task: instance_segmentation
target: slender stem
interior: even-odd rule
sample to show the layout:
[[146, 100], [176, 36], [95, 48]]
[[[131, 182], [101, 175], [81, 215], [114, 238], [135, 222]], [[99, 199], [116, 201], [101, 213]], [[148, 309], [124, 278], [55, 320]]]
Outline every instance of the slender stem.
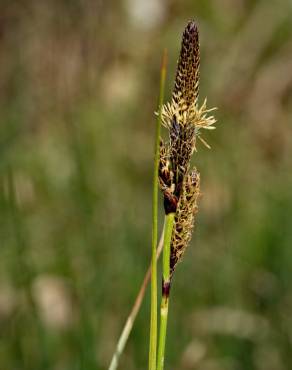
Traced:
[[169, 303], [170, 281], [170, 249], [172, 232], [173, 228], [174, 220], [175, 213], [170, 213], [165, 216], [165, 231], [164, 235], [163, 258], [163, 263], [162, 296], [160, 314], [160, 323], [159, 340], [158, 353], [157, 366], [157, 370], [163, 370], [164, 366], [164, 359], [167, 328], [168, 310]]
[[163, 296], [162, 299], [161, 303], [160, 318], [160, 329], [159, 340], [158, 353], [157, 366], [157, 370], [163, 370], [164, 368], [164, 362], [165, 346], [166, 340], [167, 324], [168, 316], [169, 300], [169, 296]]
[[159, 103], [158, 114], [156, 124], [155, 152], [154, 165], [153, 183], [152, 218], [152, 247], [151, 270], [151, 306], [150, 329], [149, 354], [149, 370], [156, 370], [157, 330], [157, 274], [156, 251], [157, 242], [158, 224], [158, 179], [159, 157], [160, 136], [161, 120], [161, 115], [164, 97], [166, 73], [166, 49], [163, 54], [160, 77], [160, 86]]
[[[139, 291], [131, 311], [128, 317], [119, 339], [113, 356], [108, 370], [116, 370], [118, 366], [120, 357], [123, 352], [131, 331], [137, 315], [140, 309], [143, 299], [145, 295], [146, 288], [150, 280], [151, 272], [151, 263], [146, 273]], [[158, 261], [163, 248], [164, 230], [161, 235], [159, 243], [157, 249], [157, 255], [156, 257]]]

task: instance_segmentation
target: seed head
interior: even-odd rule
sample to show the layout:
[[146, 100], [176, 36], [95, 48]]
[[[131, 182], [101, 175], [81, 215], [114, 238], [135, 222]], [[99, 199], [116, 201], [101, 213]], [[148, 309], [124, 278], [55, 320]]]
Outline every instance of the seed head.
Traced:
[[175, 223], [172, 238], [170, 267], [172, 275], [176, 265], [181, 258], [191, 238], [197, 207], [197, 201], [200, 191], [200, 174], [195, 168], [190, 170], [191, 157], [196, 148], [196, 139], [200, 138], [207, 147], [208, 145], [201, 137], [201, 129], [214, 129], [215, 118], [208, 113], [214, 109], [207, 109], [206, 99], [200, 108], [198, 104], [199, 80], [199, 67], [200, 61], [198, 28], [192, 20], [187, 25], [183, 33], [181, 50], [178, 62], [174, 87], [171, 101], [162, 107], [162, 123], [168, 131], [168, 141], [161, 140], [160, 151], [159, 180], [161, 189], [164, 195], [164, 206], [166, 215], [171, 212], [175, 212]]

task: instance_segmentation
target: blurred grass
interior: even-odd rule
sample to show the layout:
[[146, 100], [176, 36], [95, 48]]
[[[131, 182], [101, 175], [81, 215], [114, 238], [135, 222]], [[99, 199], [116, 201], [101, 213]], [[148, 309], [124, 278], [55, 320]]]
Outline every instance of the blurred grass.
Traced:
[[[31, 0], [25, 3], [1, 2], [0, 31], [0, 112], [0, 357], [1, 369], [103, 369], [107, 367], [118, 336], [150, 260], [152, 152], [155, 126], [153, 113], [157, 99], [161, 50], [169, 48], [169, 76], [167, 92], [171, 91], [181, 32], [187, 20], [194, 17], [199, 23], [202, 50], [201, 101], [207, 94], [210, 106], [217, 106], [218, 129], [208, 136], [211, 152], [200, 146], [195, 160], [202, 177], [202, 195], [197, 225], [192, 243], [183, 262], [178, 268], [173, 287], [173, 301], [170, 313], [166, 369], [232, 369], [279, 370], [291, 368], [292, 300], [290, 285], [292, 277], [292, 230], [290, 226], [292, 213], [292, 149], [291, 6], [289, 1], [182, 1], [146, 2], [58, 1], [47, 2]], [[144, 369], [147, 359], [149, 300], [147, 296], [122, 360], [121, 369]]]

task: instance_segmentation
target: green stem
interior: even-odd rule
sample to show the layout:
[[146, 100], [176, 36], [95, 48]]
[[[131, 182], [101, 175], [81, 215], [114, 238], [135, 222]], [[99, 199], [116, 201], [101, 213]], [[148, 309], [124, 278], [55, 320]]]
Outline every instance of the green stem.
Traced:
[[163, 267], [162, 296], [160, 314], [160, 321], [159, 342], [158, 353], [157, 366], [157, 370], [163, 370], [164, 366], [164, 359], [167, 328], [168, 311], [169, 303], [170, 279], [170, 249], [172, 233], [175, 213], [170, 213], [165, 216], [165, 232], [164, 236], [163, 257]]
[[156, 370], [156, 359], [157, 337], [157, 273], [156, 250], [158, 235], [158, 179], [159, 157], [160, 136], [161, 120], [161, 115], [164, 97], [166, 73], [166, 51], [164, 51], [161, 68], [160, 79], [159, 109], [156, 124], [155, 152], [154, 165], [153, 183], [152, 218], [152, 246], [151, 269], [151, 306], [150, 329], [149, 354], [149, 370]]
[[[151, 273], [151, 263], [146, 273], [138, 294], [136, 298], [135, 302], [125, 324], [119, 339], [108, 370], [115, 370], [118, 368], [119, 362], [120, 357], [123, 352], [127, 342], [133, 326], [137, 315], [140, 309], [143, 300], [145, 295], [146, 289], [150, 279]], [[164, 228], [157, 248], [157, 261], [159, 258], [163, 248], [164, 234]]]

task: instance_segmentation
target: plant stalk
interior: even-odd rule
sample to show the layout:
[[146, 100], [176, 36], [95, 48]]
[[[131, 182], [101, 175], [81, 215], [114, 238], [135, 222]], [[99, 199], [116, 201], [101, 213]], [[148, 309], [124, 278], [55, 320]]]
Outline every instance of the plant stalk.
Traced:
[[175, 213], [170, 213], [165, 216], [165, 230], [164, 235], [163, 258], [163, 268], [162, 275], [163, 273], [162, 284], [162, 295], [160, 313], [160, 323], [159, 340], [158, 353], [157, 366], [157, 370], [163, 370], [164, 366], [165, 348], [167, 329], [168, 312], [169, 302], [169, 295], [171, 283], [170, 280], [170, 249], [172, 233], [174, 222]]
[[164, 97], [166, 73], [166, 65], [167, 55], [165, 50], [163, 54], [160, 76], [160, 88], [159, 99], [158, 114], [156, 122], [155, 149], [154, 165], [153, 184], [152, 214], [152, 246], [151, 269], [151, 306], [150, 329], [149, 352], [149, 370], [156, 370], [157, 333], [157, 273], [156, 250], [158, 235], [158, 180], [159, 158], [160, 137], [161, 121], [161, 115]]

